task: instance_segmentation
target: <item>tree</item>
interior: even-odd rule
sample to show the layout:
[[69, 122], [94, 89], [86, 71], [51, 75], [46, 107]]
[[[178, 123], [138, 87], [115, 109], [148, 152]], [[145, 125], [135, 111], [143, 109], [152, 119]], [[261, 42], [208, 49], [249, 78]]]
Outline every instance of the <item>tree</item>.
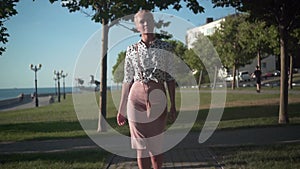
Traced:
[[202, 78], [200, 77], [201, 73], [202, 70], [203, 72], [203, 65], [200, 59], [196, 54], [193, 49], [188, 49], [184, 51], [183, 60], [189, 67], [193, 72], [196, 80], [197, 80], [199, 87], [200, 85], [200, 83]]
[[126, 54], [126, 53], [127, 52], [123, 51], [119, 53], [118, 56], [116, 64], [114, 65], [112, 71], [113, 77], [113, 81], [116, 83], [122, 83], [124, 76], [124, 62]]
[[177, 40], [168, 40], [169, 43], [173, 46], [174, 54], [178, 57], [182, 59], [183, 59], [185, 51], [187, 50], [187, 46], [181, 42]]
[[[4, 25], [4, 22], [8, 20], [11, 17], [17, 14], [17, 10], [15, 8], [17, 2], [19, 2], [19, 0], [1, 0], [0, 3], [0, 35], [1, 33], [0, 40], [0, 44], [1, 42], [4, 46], [8, 41], [9, 34], [7, 33], [7, 29]], [[3, 46], [1, 46], [0, 49], [0, 55], [2, 55], [4, 51], [5, 53], [6, 48]]]
[[202, 35], [204, 34], [199, 34], [196, 39], [192, 44], [192, 49], [196, 56], [199, 61], [197, 65], [196, 65], [198, 69], [197, 69], [199, 76], [199, 88], [202, 78], [203, 73], [208, 79], [211, 84], [212, 82], [214, 89], [216, 86], [217, 74], [218, 70], [223, 66], [220, 63], [218, 55], [213, 45], [207, 36]]
[[[119, 19], [125, 16], [136, 13], [138, 10], [143, 9], [153, 10], [156, 9], [162, 10], [167, 9], [170, 7], [178, 11], [182, 8], [181, 0], [168, 0], [164, 1], [150, 0], [128, 0], [124, 1], [120, 0], [61, 0], [63, 6], [68, 8], [70, 12], [73, 12], [89, 8], [93, 10], [92, 20], [96, 22], [100, 22], [102, 25], [102, 43], [101, 66], [101, 78], [99, 106], [100, 107], [99, 114], [99, 120], [98, 131], [105, 131], [106, 127], [104, 121], [106, 117], [106, 109], [107, 71], [107, 60], [108, 42], [108, 38], [109, 28], [115, 24], [119, 23]], [[188, 8], [195, 13], [199, 13], [204, 11], [204, 8], [195, 0], [183, 0]], [[52, 3], [59, 0], [48, 0]]]
[[[241, 26], [245, 21], [246, 23], [246, 17], [247, 16], [239, 14], [238, 14], [226, 17], [224, 22], [222, 22], [220, 28], [218, 28], [214, 34], [210, 36], [210, 38], [215, 46], [218, 53], [224, 66], [230, 68], [232, 68], [232, 76], [236, 77], [236, 70], [240, 67], [250, 63], [254, 56], [255, 56], [252, 51], [246, 50], [246, 46], [244, 45], [242, 40], [244, 35], [243, 34], [244, 32], [240, 30]], [[232, 89], [235, 89], [236, 78], [234, 78], [233, 78], [232, 83]]]
[[[181, 42], [176, 40], [169, 40], [168, 42], [172, 45], [174, 49], [174, 53], [177, 57], [177, 61], [175, 60], [176, 61], [174, 66], [176, 70], [180, 70], [185, 66], [181, 65], [184, 63], [192, 72], [196, 80], [197, 79], [199, 78], [199, 76], [200, 69], [202, 69], [201, 65], [201, 61], [197, 55], [195, 54], [193, 50], [187, 48], [187, 46]], [[177, 72], [177, 78], [180, 79], [181, 84], [179, 85], [188, 86], [192, 85], [192, 83], [190, 81], [191, 77], [189, 76], [182, 70], [182, 72], [180, 71]]]
[[292, 89], [293, 87], [292, 82], [293, 84], [293, 71], [294, 61], [297, 55], [297, 53], [300, 48], [300, 28], [299, 28], [292, 31], [288, 38], [288, 53], [290, 65], [289, 66], [289, 78], [288, 86], [289, 84], [289, 89]]
[[265, 1], [257, 0], [211, 0], [217, 6], [233, 6], [238, 10], [244, 12], [249, 12], [251, 18], [261, 20], [266, 22], [267, 24], [276, 26], [279, 32], [280, 50], [281, 75], [280, 80], [280, 99], [279, 118], [278, 123], [289, 123], [288, 112], [288, 73], [287, 75], [288, 59], [287, 54], [288, 36], [293, 30], [300, 27], [300, 1], [292, 0], [263, 0]]
[[271, 54], [274, 54], [274, 50], [279, 47], [278, 46], [278, 32], [276, 28], [272, 25], [270, 26], [266, 25], [266, 23], [262, 21], [256, 20], [252, 21], [248, 21], [241, 23], [239, 30], [240, 30], [242, 35], [241, 40], [245, 50], [248, 50], [249, 53], [257, 53], [257, 64], [260, 68], [261, 66], [261, 60]]
[[[201, 78], [201, 72], [205, 71], [204, 75], [207, 75], [206, 71], [203, 64], [203, 60], [205, 60], [205, 58], [209, 58], [204, 56], [205, 55], [203, 51], [209, 51], [209, 43], [205, 38], [204, 40], [204, 36], [199, 36], [195, 42], [194, 44], [193, 42], [194, 49], [188, 49], [186, 45], [185, 46], [182, 42], [175, 40], [169, 40], [168, 42], [173, 45], [175, 55], [181, 60], [179, 64], [181, 67], [181, 65], [182, 60], [189, 68], [193, 73], [194, 76], [197, 81], [199, 86], [200, 86]], [[182, 77], [177, 77], [182, 80], [180, 81], [185, 84], [182, 85], [187, 85], [191, 84], [187, 80], [191, 78], [183, 74]], [[195, 51], [199, 51], [196, 54]], [[185, 82], [184, 79], [187, 79]]]

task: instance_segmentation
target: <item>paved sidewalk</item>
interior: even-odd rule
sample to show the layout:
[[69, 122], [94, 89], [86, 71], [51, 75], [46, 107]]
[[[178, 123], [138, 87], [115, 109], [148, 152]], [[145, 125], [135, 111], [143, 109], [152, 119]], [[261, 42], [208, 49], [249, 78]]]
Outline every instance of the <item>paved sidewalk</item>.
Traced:
[[[1, 107], [0, 108], [0, 112], [2, 111], [17, 110], [30, 108], [34, 108], [35, 106], [35, 99], [27, 98], [25, 99], [21, 102], [17, 102], [13, 104]], [[39, 103], [39, 107], [46, 106], [50, 104], [49, 101], [49, 96], [45, 96], [41, 97], [38, 97]]]
[[[296, 142], [300, 143], [300, 126], [278, 126], [280, 127], [256, 128], [239, 129], [231, 130], [219, 130], [214, 133], [212, 137], [208, 139], [205, 143], [199, 145], [198, 141], [199, 133], [192, 132], [182, 141], [175, 147], [171, 150], [165, 153], [165, 161], [163, 165], [163, 169], [195, 169], [218, 168], [223, 168], [222, 164], [218, 162], [216, 157], [210, 147], [222, 146], [223, 147], [245, 145], [257, 145], [274, 144]], [[118, 156], [115, 155], [111, 158], [107, 168], [110, 169], [130, 168], [137, 169], [136, 159], [131, 159]]]
[[[213, 154], [210, 150], [209, 148], [183, 148], [177, 147], [169, 151], [164, 154], [164, 158], [163, 169], [193, 169], [218, 168], [222, 168], [222, 165], [217, 162], [214, 155]], [[138, 169], [136, 159], [126, 158], [114, 155], [111, 159], [110, 159], [106, 169]]]
[[[211, 138], [204, 143], [199, 145], [198, 141], [199, 133], [193, 132], [189, 133], [176, 147], [165, 153], [165, 157], [164, 168], [167, 169], [173, 168], [178, 169], [184, 168], [185, 169], [222, 168], [222, 165], [216, 159], [214, 153], [209, 148], [219, 146], [226, 147], [230, 146], [249, 145], [257, 145], [272, 144], [296, 142], [300, 143], [300, 125], [289, 125], [287, 126], [283, 126], [263, 128], [251, 128], [228, 130], [219, 130], [214, 133]], [[56, 140], [34, 141], [12, 142], [4, 142], [0, 143], [0, 154], [25, 153], [37, 153], [54, 152], [84, 149], [100, 149], [93, 141], [88, 138], [79, 138], [77, 139], [66, 139]], [[126, 158], [114, 155], [108, 160], [107, 169], [132, 168], [137, 168], [136, 160], [134, 159]]]

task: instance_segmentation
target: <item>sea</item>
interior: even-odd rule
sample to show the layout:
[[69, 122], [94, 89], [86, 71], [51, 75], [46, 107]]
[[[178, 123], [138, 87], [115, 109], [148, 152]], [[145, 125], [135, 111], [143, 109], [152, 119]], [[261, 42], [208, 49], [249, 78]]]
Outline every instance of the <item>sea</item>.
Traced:
[[[34, 93], [35, 92], [35, 88], [9, 88], [5, 89], [0, 89], [0, 100], [4, 100], [18, 97], [18, 95], [20, 95], [22, 93], [26, 95], [29, 94], [29, 95]], [[38, 94], [45, 94], [56, 93], [56, 92], [55, 88], [38, 88], [37, 91]], [[71, 87], [66, 87], [65, 90], [66, 93], [71, 93], [73, 88]], [[63, 89], [61, 89], [61, 94], [63, 91]]]
[[[18, 96], [22, 93], [26, 95], [30, 95], [34, 93], [35, 92], [35, 88], [8, 88], [6, 89], [0, 89], [0, 101], [3, 100], [19, 97]], [[39, 88], [37, 89], [38, 95], [43, 94], [54, 94], [56, 93], [56, 89], [54, 88], [48, 87], [50, 88]], [[82, 89], [75, 87], [66, 87], [65, 90], [66, 93], [78, 92]], [[114, 86], [108, 86], [108, 89], [111, 90], [120, 90], [120, 86], [116, 86], [112, 85]], [[87, 87], [84, 89], [93, 91], [94, 89], [94, 87]], [[63, 93], [63, 88], [62, 89], [61, 87], [60, 92]]]

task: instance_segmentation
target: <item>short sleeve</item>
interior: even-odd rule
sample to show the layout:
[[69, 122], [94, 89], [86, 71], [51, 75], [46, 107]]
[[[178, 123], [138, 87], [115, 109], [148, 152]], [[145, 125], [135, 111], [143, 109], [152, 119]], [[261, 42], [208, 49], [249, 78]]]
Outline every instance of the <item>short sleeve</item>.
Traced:
[[132, 62], [131, 56], [133, 52], [133, 49], [130, 45], [127, 49], [125, 58], [124, 69], [124, 76], [123, 83], [131, 83], [133, 81], [134, 75], [134, 70]]

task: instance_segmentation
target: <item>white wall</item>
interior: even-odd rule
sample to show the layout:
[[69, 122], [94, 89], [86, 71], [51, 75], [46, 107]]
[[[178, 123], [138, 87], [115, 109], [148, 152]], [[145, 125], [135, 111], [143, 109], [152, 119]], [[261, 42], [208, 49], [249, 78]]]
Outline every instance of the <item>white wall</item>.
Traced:
[[212, 35], [215, 31], [216, 29], [220, 27], [222, 21], [225, 21], [225, 18], [223, 18], [218, 20], [217, 20], [201, 26], [188, 30], [187, 33], [186, 37], [187, 43], [186, 41], [187, 46], [189, 49], [192, 48], [192, 44], [197, 38], [199, 34], [203, 34], [205, 36]]
[[[276, 57], [273, 55], [271, 55], [266, 58], [262, 59], [261, 64], [261, 69], [262, 73], [272, 72], [276, 70]], [[252, 73], [253, 73], [257, 64], [257, 59], [255, 59], [257, 58], [253, 59], [252, 63], [247, 65], [246, 66], [239, 69], [239, 71], [248, 71], [250, 75]]]

